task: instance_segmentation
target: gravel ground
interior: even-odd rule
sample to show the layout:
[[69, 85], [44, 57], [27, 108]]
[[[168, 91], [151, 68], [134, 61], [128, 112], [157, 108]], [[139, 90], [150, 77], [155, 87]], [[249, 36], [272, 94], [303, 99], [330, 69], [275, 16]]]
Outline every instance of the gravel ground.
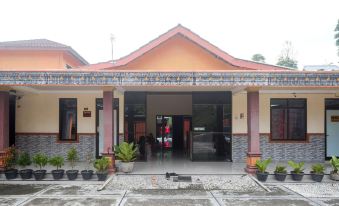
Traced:
[[339, 183], [315, 183], [313, 184], [290, 184], [284, 185], [285, 187], [306, 197], [339, 197]]
[[254, 182], [251, 178], [246, 175], [212, 175], [214, 176], [206, 175], [196, 175], [192, 176], [192, 182], [173, 182], [171, 178], [170, 180], [165, 179], [165, 175], [116, 175], [112, 181], [106, 188], [112, 190], [123, 189], [128, 190], [151, 189], [181, 189], [214, 190], [222, 190], [245, 191], [263, 191], [263, 189]]

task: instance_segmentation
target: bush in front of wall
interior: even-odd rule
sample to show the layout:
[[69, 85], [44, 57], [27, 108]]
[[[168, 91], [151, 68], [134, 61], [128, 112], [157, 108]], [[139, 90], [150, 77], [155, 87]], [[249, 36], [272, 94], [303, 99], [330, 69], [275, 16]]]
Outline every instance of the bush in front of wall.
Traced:
[[317, 182], [321, 182], [324, 176], [324, 169], [325, 171], [324, 165], [323, 165], [319, 163], [317, 164], [312, 165], [311, 177], [312, 179], [313, 180]]
[[9, 180], [17, 178], [18, 171], [15, 167], [16, 163], [16, 155], [17, 151], [15, 147], [14, 146], [10, 146], [12, 147], [7, 148], [5, 152], [6, 154], [6, 158], [5, 156], [4, 163], [5, 171], [4, 171], [6, 178], [7, 179]]
[[51, 158], [50, 157], [49, 164], [51, 165], [57, 168], [55, 169], [57, 170], [52, 170], [52, 172], [51, 172], [54, 179], [54, 180], [58, 180], [63, 178], [64, 174], [64, 170], [60, 168], [64, 165], [64, 158], [60, 156], [55, 156]]
[[287, 172], [286, 167], [281, 165], [277, 165], [274, 172], [275, 176], [275, 179], [279, 181], [285, 181], [287, 174]]
[[37, 154], [33, 156], [32, 160], [36, 167], [39, 167], [39, 170], [35, 170], [33, 173], [34, 176], [36, 180], [40, 180], [44, 179], [47, 171], [42, 169], [47, 165], [48, 161], [48, 157], [43, 153], [37, 153]]
[[266, 171], [267, 167], [271, 162], [271, 158], [264, 160], [257, 160], [255, 166], [256, 164], [257, 169], [256, 176], [257, 174], [257, 179], [260, 181], [265, 182], [267, 180], [268, 176], [269, 173]]
[[71, 166], [72, 170], [68, 170], [67, 169], [66, 174], [69, 180], [75, 180], [77, 178], [78, 174], [78, 170], [74, 170], [75, 165], [77, 160], [78, 160], [78, 156], [77, 151], [74, 146], [68, 151], [67, 156], [67, 161], [69, 161]]
[[301, 181], [304, 175], [304, 171], [303, 173], [304, 167], [303, 169], [304, 165], [304, 162], [299, 162], [299, 163], [292, 161], [288, 161], [288, 165], [292, 167], [294, 169], [291, 172], [291, 176], [294, 181]]
[[30, 156], [27, 152], [21, 152], [18, 157], [17, 164], [23, 168], [23, 169], [19, 171], [20, 177], [23, 179], [31, 179], [33, 174], [33, 170], [31, 169], [25, 169], [25, 167], [30, 166], [32, 162]]

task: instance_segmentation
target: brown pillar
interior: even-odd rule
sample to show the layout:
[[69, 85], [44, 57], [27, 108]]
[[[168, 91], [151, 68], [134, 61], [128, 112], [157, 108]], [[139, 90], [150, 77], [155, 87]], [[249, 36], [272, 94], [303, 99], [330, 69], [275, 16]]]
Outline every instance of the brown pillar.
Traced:
[[103, 105], [104, 125], [104, 152], [102, 155], [107, 157], [111, 159], [112, 163], [111, 167], [110, 168], [110, 172], [115, 171], [115, 160], [112, 148], [113, 144], [114, 146], [113, 131], [113, 91], [111, 88], [110, 90], [104, 91], [103, 94]]
[[8, 145], [9, 143], [9, 93], [0, 91], [0, 151], [2, 151], [10, 145]]
[[259, 125], [259, 91], [248, 91], [247, 94], [247, 116], [248, 138], [248, 144], [247, 161], [247, 165], [245, 169], [247, 173], [254, 173], [256, 170], [255, 164], [257, 160], [259, 160], [261, 156], [260, 149]]

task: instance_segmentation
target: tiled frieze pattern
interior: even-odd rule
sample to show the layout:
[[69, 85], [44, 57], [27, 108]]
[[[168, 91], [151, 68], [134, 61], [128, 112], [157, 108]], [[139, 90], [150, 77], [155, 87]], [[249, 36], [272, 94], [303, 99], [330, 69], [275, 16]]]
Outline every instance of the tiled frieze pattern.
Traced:
[[[320, 134], [316, 134], [312, 135], [309, 135], [309, 142], [301, 143], [275, 143], [269, 142], [269, 135], [260, 135], [260, 149], [262, 154], [262, 158], [266, 159], [270, 157], [275, 161], [287, 161], [289, 160], [311, 162], [314, 161], [324, 161], [325, 153], [325, 140], [324, 135]], [[246, 134], [241, 135], [237, 134], [232, 136], [232, 158], [233, 162], [246, 162], [246, 154], [248, 145], [247, 136]]]
[[48, 135], [32, 134], [26, 135], [16, 135], [16, 147], [21, 150], [28, 152], [31, 156], [39, 152], [43, 152], [50, 157], [56, 155], [60, 155], [66, 158], [68, 150], [72, 147], [76, 148], [79, 156], [79, 160], [82, 161], [86, 160], [86, 156], [90, 153], [94, 159], [95, 155], [95, 135], [79, 135], [79, 143], [58, 143], [56, 135]]
[[99, 85], [122, 86], [162, 85], [166, 86], [170, 85], [181, 86], [179, 85], [192, 86], [279, 86], [339, 86], [339, 73], [319, 72], [298, 72], [294, 71], [280, 72], [205, 72], [88, 72], [78, 71], [56, 72], [51, 71], [47, 72], [10, 71], [0, 71], [0, 85], [87, 85]]

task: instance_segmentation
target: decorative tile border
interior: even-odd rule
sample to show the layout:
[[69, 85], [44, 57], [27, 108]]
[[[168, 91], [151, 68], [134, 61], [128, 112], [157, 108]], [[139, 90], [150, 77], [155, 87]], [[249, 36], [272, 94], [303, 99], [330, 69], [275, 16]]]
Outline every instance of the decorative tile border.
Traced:
[[58, 72], [40, 72], [16, 71], [12, 72], [6, 71], [0, 71], [0, 85], [99, 85], [122, 86], [149, 86], [153, 85], [176, 86], [260, 86], [325, 86], [329, 87], [334, 86], [339, 86], [339, 73], [335, 72], [299, 72], [295, 71], [287, 72], [255, 72], [251, 71], [245, 72], [120, 72], [82, 72], [78, 71]]

